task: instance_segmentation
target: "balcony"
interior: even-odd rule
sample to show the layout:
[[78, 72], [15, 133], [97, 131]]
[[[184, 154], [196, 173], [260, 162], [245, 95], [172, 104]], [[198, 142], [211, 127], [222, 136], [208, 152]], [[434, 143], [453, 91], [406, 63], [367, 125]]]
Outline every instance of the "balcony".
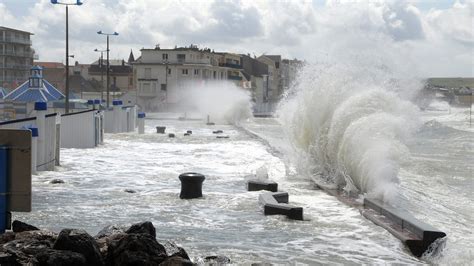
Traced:
[[33, 58], [34, 53], [31, 51], [22, 51], [4, 50], [0, 50], [0, 55], [9, 56], [24, 57]]
[[6, 63], [7, 64], [0, 63], [0, 68], [8, 69], [23, 70], [27, 70], [31, 68], [31, 65], [18, 64], [14, 64]]
[[228, 79], [230, 80], [234, 80], [241, 81], [242, 79], [242, 77], [240, 76], [232, 75], [228, 75]]
[[8, 37], [4, 38], [0, 38], [0, 43], [11, 43], [22, 44], [31, 46], [32, 45], [32, 41], [29, 39], [15, 38]]
[[237, 69], [242, 69], [242, 66], [238, 64], [228, 63], [219, 63], [219, 66], [224, 67], [232, 68]]

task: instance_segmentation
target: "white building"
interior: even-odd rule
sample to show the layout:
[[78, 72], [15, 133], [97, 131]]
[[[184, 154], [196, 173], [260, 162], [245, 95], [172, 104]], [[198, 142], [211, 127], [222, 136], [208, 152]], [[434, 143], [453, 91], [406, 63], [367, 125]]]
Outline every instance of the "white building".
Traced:
[[134, 81], [137, 91], [136, 95], [137, 103], [142, 109], [152, 111], [168, 109], [178, 105], [183, 98], [187, 96], [183, 94], [185, 87], [200, 86], [205, 85], [208, 81], [223, 80], [230, 80], [234, 82], [238, 85], [242, 86], [241, 64], [239, 55], [224, 53], [216, 53], [208, 49], [199, 49], [195, 46], [175, 48], [173, 49], [162, 49], [158, 46], [153, 49], [142, 49], [140, 57], [133, 63], [133, 71]]

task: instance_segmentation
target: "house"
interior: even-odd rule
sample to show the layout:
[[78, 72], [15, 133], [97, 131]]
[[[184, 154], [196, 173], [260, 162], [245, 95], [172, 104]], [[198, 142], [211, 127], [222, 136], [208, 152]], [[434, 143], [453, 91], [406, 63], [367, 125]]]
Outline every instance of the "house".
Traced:
[[29, 69], [32, 67], [34, 55], [34, 50], [31, 48], [32, 44], [30, 37], [32, 33], [15, 29], [0, 26], [0, 87], [3, 87], [12, 89], [28, 78]]
[[64, 93], [65, 89], [65, 66], [63, 63], [59, 62], [47, 62], [35, 61], [34, 64], [39, 66], [42, 67], [43, 71], [43, 78], [47, 80], [55, 87]]

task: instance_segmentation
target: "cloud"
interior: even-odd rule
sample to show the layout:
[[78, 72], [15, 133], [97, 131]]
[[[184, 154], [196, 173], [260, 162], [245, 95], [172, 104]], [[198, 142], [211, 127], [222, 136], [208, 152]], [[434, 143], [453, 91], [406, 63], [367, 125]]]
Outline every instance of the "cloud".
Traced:
[[[127, 58], [131, 48], [137, 57], [142, 46], [148, 48], [160, 44], [162, 48], [194, 44], [220, 51], [255, 54], [266, 53], [281, 54], [285, 57], [317, 60], [339, 53], [350, 53], [386, 47], [392, 47], [419, 64], [425, 75], [472, 75], [473, 33], [473, 16], [474, 2], [458, 2], [451, 6], [427, 8], [419, 9], [416, 1], [394, 1], [330, 0], [325, 3], [302, 0], [298, 1], [212, 0], [203, 1], [147, 0], [84, 0], [84, 5], [69, 8], [70, 50], [82, 64], [94, 61], [98, 55], [92, 51], [96, 48], [105, 49], [105, 37], [95, 34], [99, 30], [110, 32], [117, 31], [120, 35], [110, 39], [111, 58]], [[65, 6], [54, 6], [47, 0], [39, 0], [34, 4], [12, 0], [0, 4], [0, 21], [3, 25], [33, 32], [33, 46], [40, 56], [40, 60], [64, 61], [65, 31]], [[376, 39], [382, 44], [373, 44]]]

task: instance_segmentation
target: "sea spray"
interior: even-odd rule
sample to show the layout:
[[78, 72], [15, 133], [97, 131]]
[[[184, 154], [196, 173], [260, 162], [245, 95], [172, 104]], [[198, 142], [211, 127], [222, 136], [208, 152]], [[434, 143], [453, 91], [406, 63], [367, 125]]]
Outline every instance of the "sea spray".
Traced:
[[[379, 198], [388, 201], [392, 200], [396, 194], [399, 181], [398, 172], [402, 159], [407, 158], [408, 150], [404, 144], [419, 125], [417, 107], [403, 98], [403, 92], [408, 89], [417, 90], [418, 82], [408, 82], [398, 78], [387, 65], [374, 64], [372, 60], [368, 65], [357, 59], [357, 64], [345, 64], [340, 62], [306, 65], [300, 73], [299, 81], [279, 107], [278, 115], [297, 154], [291, 156], [297, 159], [297, 164], [301, 170], [307, 171], [346, 191], [363, 193], [367, 196]], [[408, 88], [402, 86], [411, 85], [416, 87]]]
[[249, 91], [243, 89], [230, 82], [224, 81], [216, 81], [214, 82], [209, 82], [204, 85], [195, 86], [186, 86], [183, 95], [186, 95], [184, 102], [189, 106], [204, 116], [209, 115], [211, 121], [220, 123], [237, 124], [241, 121], [248, 119], [252, 116], [251, 105], [251, 100]]

